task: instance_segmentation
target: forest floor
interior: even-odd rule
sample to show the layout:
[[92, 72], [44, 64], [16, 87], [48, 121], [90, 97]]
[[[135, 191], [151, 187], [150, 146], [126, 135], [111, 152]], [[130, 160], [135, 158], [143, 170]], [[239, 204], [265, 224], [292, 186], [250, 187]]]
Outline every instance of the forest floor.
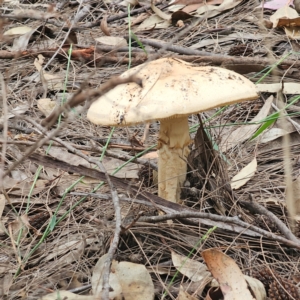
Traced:
[[[251, 299], [300, 299], [300, 224], [300, 181], [299, 176], [300, 158], [300, 104], [299, 25], [298, 14], [300, 1], [279, 1], [177, 0], [174, 6], [165, 1], [153, 2], [133, 0], [124, 1], [114, 0], [87, 1], [63, 0], [59, 2], [20, 0], [3, 0], [1, 6], [0, 94], [1, 120], [0, 265], [0, 299], [123, 299]], [[156, 176], [158, 153], [156, 148], [160, 123], [154, 117], [144, 140], [145, 124], [115, 127], [94, 125], [87, 118], [88, 107], [98, 97], [121, 82], [118, 76], [132, 67], [164, 57], [187, 62], [199, 67], [215, 66], [241, 74], [254, 83], [259, 94], [258, 99], [222, 107], [215, 107], [189, 117], [191, 139], [187, 178], [182, 189], [180, 203], [172, 203], [157, 196]], [[222, 84], [217, 85], [212, 94], [225, 95]], [[109, 271], [112, 279], [103, 291], [101, 282], [107, 282]], [[112, 176], [107, 184], [108, 173]], [[155, 75], [149, 72], [150, 79]]]

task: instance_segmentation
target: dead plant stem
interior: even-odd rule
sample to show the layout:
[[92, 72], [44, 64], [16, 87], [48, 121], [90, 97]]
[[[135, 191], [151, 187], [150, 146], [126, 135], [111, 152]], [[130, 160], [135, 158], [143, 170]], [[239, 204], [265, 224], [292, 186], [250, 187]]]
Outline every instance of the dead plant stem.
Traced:
[[[284, 176], [286, 187], [286, 201], [289, 218], [289, 224], [294, 232], [295, 221], [294, 219], [295, 215], [295, 202], [293, 189], [292, 174], [290, 143], [290, 138], [289, 134], [284, 134], [282, 142], [283, 154], [283, 160], [284, 170], [285, 176]], [[284, 97], [281, 89], [277, 94], [279, 108], [280, 110], [280, 116], [279, 121], [282, 129], [288, 132], [287, 124], [288, 116], [283, 113], [284, 109], [284, 103], [283, 101]], [[298, 123], [296, 128], [299, 134], [299, 126]]]
[[266, 216], [274, 222], [281, 233], [288, 239], [294, 242], [299, 243], [299, 240], [289, 229], [279, 218], [270, 211], [264, 207], [253, 201], [238, 201], [249, 210], [256, 214], [261, 214]]
[[227, 223], [232, 223], [236, 225], [240, 226], [246, 229], [248, 228], [258, 233], [266, 238], [270, 238], [270, 239], [286, 243], [284, 244], [292, 245], [298, 249], [300, 249], [300, 242], [298, 239], [294, 240], [287, 240], [286, 238], [280, 237], [272, 233], [242, 221], [237, 217], [231, 217], [215, 215], [206, 213], [190, 212], [181, 212], [179, 213], [173, 213], [161, 216], [143, 217], [139, 219], [140, 222], [144, 222], [155, 223], [170, 220], [180, 219], [185, 218], [198, 218], [202, 219], [207, 218], [217, 221]]
[[6, 87], [3, 76], [0, 72], [0, 77], [2, 92], [2, 96], [3, 100], [2, 104], [3, 108], [2, 107], [3, 123], [3, 143], [1, 156], [0, 173], [1, 174], [5, 173], [4, 172], [5, 164], [6, 150], [7, 150], [8, 122], [8, 115], [7, 102]]

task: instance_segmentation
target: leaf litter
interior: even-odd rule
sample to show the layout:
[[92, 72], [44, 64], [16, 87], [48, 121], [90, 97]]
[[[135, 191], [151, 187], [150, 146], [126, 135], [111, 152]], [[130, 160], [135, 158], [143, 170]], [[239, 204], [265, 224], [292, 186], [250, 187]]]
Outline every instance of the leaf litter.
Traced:
[[[127, 3], [123, 8], [113, 1], [93, 3], [84, 14], [77, 16], [78, 3], [59, 3], [59, 15], [56, 7], [43, 3], [34, 4], [5, 1], [2, 13], [7, 17], [1, 27], [3, 39], [1, 55], [12, 54], [12, 58], [2, 57], [0, 67], [4, 77], [1, 81], [1, 97], [6, 100], [8, 112], [1, 116], [2, 148], [6, 140], [5, 170], [21, 158], [32, 145], [46, 134], [29, 121], [39, 124], [50, 111], [63, 100], [62, 90], [68, 99], [81, 87], [89, 89], [100, 87], [110, 78], [124, 72], [130, 59], [134, 66], [145, 61], [138, 43], [133, 39], [129, 42]], [[1, 240], [0, 261], [0, 297], [4, 299], [55, 299], [66, 297], [74, 299], [93, 299], [91, 292], [97, 261], [108, 252], [115, 226], [115, 211], [110, 200], [109, 186], [101, 186], [97, 196], [105, 195], [106, 200], [88, 195], [98, 186], [99, 180], [48, 167], [39, 166], [26, 159], [11, 172], [2, 183], [4, 188], [0, 198], [0, 236]], [[298, 94], [299, 70], [283, 65], [266, 75], [260, 86], [262, 99], [229, 107], [220, 112], [212, 110], [202, 115], [204, 126], [209, 130], [213, 143], [207, 148], [217, 154], [207, 156], [211, 164], [202, 169], [198, 165], [204, 161], [193, 152], [191, 169], [194, 173], [193, 181], [186, 182], [185, 189], [190, 191], [182, 203], [198, 212], [205, 212], [225, 217], [237, 217], [252, 226], [280, 235], [278, 229], [269, 218], [243, 207], [243, 201], [254, 201], [264, 206], [283, 222], [288, 225], [283, 164], [282, 135], [287, 133], [275, 122], [273, 127], [251, 142], [247, 142], [259, 125], [250, 123], [259, 121], [275, 112], [267, 105], [283, 85], [287, 105]], [[133, 219], [142, 211], [144, 216], [157, 215], [157, 209], [147, 205], [121, 201], [124, 225], [130, 227], [121, 234], [111, 274], [116, 274], [119, 265], [126, 264], [125, 270], [136, 264], [143, 270], [143, 278], [147, 278], [147, 297], [161, 299], [169, 287], [165, 298], [198, 299], [217, 289], [212, 280], [201, 279], [208, 271], [200, 268], [204, 262], [200, 253], [213, 247], [226, 253], [240, 269], [240, 273], [263, 281], [263, 276], [254, 273], [263, 266], [270, 268], [275, 276], [270, 279], [273, 286], [264, 285], [269, 298], [275, 288], [275, 277], [296, 285], [299, 281], [299, 248], [277, 241], [267, 236], [259, 237], [232, 230], [234, 223], [218, 223], [219, 227], [195, 249], [196, 244], [209, 228], [208, 223], [193, 223], [194, 219], [174, 221], [172, 227], [166, 223], [139, 222]], [[296, 62], [299, 49], [293, 40], [297, 38], [297, 15], [275, 14], [287, 1], [268, 1], [271, 10], [257, 8], [257, 1], [207, 1], [207, 5], [182, 1], [184, 11], [194, 17], [184, 20], [184, 27], [178, 28], [169, 21], [174, 10], [181, 17], [175, 5], [169, 10], [163, 8], [170, 3], [155, 2], [155, 13], [150, 7], [132, 17], [131, 29], [139, 39], [149, 38], [158, 42], [166, 42], [191, 49], [198, 48], [209, 53], [225, 55], [232, 53], [238, 57], [255, 57], [259, 59], [271, 53], [277, 62], [285, 55]], [[97, 137], [108, 140], [111, 133], [111, 128], [94, 126], [84, 118], [89, 104], [83, 103], [81, 111], [68, 119], [66, 111], [58, 137], [86, 155], [98, 160], [106, 143], [95, 142]], [[145, 167], [133, 162], [117, 176], [127, 184], [155, 194], [157, 190], [151, 168], [147, 166], [142, 178], [137, 178], [137, 172]], [[92, 166], [86, 161], [55, 142], [55, 146], [48, 143], [36, 151], [62, 159], [65, 163]], [[298, 191], [299, 161], [299, 133], [293, 131], [290, 144], [293, 188]], [[140, 139], [143, 134], [143, 126], [114, 129], [112, 138], [130, 141], [133, 137]], [[67, 67], [69, 45], [66, 28], [74, 27], [78, 45], [73, 48], [69, 71]], [[250, 164], [253, 168], [246, 174], [240, 172], [240, 177], [247, 180], [234, 191], [230, 190], [230, 179]], [[104, 155], [104, 166], [110, 174], [125, 161]], [[152, 122], [145, 146], [152, 146], [157, 139], [158, 123]], [[132, 158], [138, 151], [120, 142], [107, 147], [117, 147]], [[264, 73], [254, 73], [242, 62], [244, 74], [255, 82], [261, 78]], [[225, 137], [232, 137], [231, 131], [237, 132], [230, 148], [225, 150], [221, 147]], [[139, 194], [130, 195], [127, 189], [118, 189], [119, 195], [139, 201]], [[273, 14], [274, 24], [274, 30], [263, 27]], [[95, 41], [106, 41], [108, 36], [110, 41], [104, 44], [112, 47], [109, 52]], [[144, 3], [131, 3], [131, 11], [145, 7]], [[177, 263], [171, 264], [176, 252], [184, 268], [179, 268]], [[234, 52], [242, 44], [255, 50]], [[299, 123], [296, 103], [291, 118]], [[189, 119], [191, 126], [200, 123], [196, 115]], [[48, 225], [52, 228], [46, 239], [41, 239]], [[170, 51], [158, 50], [164, 56], [177, 55]], [[153, 185], [142, 186], [142, 182], [146, 182], [146, 173]], [[192, 259], [185, 260], [192, 249], [196, 252]], [[129, 51], [113, 49], [119, 43]], [[147, 45], [147, 51], [156, 53], [157, 49]], [[238, 69], [236, 65], [226, 62], [226, 67]], [[66, 91], [63, 83], [67, 73], [68, 77]], [[192, 138], [196, 141], [200, 134], [192, 133]], [[3, 126], [4, 120], [8, 120], [8, 131]], [[48, 103], [42, 107], [41, 100], [47, 98]], [[296, 299], [293, 290], [289, 288], [288, 293]], [[226, 267], [221, 270], [230, 272], [232, 267]], [[198, 281], [197, 286], [192, 282], [196, 275]], [[156, 154], [144, 159], [158, 158]], [[86, 61], [87, 53], [91, 53], [90, 59]], [[127, 17], [118, 19], [123, 12]], [[119, 282], [122, 292], [125, 285]], [[185, 26], [192, 27], [184, 33]], [[197, 57], [192, 57], [192, 62], [197, 62]], [[296, 193], [295, 204], [300, 199]], [[121, 277], [128, 278], [121, 270]], [[294, 234], [299, 237], [296, 227]], [[41, 240], [40, 245], [31, 253]]]

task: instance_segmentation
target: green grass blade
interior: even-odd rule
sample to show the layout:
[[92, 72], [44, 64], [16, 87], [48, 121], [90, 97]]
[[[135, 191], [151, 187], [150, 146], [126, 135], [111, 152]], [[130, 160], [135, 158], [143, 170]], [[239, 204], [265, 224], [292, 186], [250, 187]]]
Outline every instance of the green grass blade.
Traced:
[[132, 37], [142, 50], [143, 50], [146, 55], [148, 55], [148, 54], [145, 47], [135, 34], [132, 32], [131, 31], [131, 35]]
[[276, 122], [279, 117], [279, 112], [276, 112], [269, 116], [269, 117], [262, 125], [253, 135], [250, 139], [250, 141], [254, 139], [264, 132], [264, 131]]

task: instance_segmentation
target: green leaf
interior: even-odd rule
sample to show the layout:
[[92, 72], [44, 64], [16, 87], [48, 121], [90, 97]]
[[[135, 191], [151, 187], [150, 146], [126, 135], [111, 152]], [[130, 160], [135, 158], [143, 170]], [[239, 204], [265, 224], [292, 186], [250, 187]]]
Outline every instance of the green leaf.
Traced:
[[263, 124], [254, 134], [251, 138], [250, 140], [252, 140], [259, 136], [261, 134], [275, 122], [279, 117], [279, 112], [276, 112], [266, 118], [266, 120]]
[[132, 32], [131, 31], [131, 35], [136, 42], [139, 46], [145, 53], [147, 56], [148, 54], [146, 50], [145, 47], [135, 34]]
[[53, 215], [53, 216], [50, 223], [49, 230], [52, 231], [53, 231], [54, 227], [55, 229], [56, 221], [56, 215]]

